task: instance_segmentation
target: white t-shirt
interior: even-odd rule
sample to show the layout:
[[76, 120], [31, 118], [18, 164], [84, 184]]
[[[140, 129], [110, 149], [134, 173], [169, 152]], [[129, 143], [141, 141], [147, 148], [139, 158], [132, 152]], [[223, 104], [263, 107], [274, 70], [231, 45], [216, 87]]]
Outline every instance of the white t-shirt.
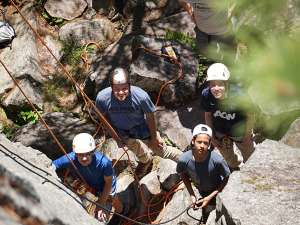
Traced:
[[216, 1], [217, 0], [185, 0], [192, 5], [194, 12], [195, 19], [196, 23], [196, 25], [200, 31], [204, 32], [211, 35], [222, 35], [227, 32], [229, 28], [228, 25], [229, 21], [227, 17], [227, 11], [221, 11], [215, 7]]

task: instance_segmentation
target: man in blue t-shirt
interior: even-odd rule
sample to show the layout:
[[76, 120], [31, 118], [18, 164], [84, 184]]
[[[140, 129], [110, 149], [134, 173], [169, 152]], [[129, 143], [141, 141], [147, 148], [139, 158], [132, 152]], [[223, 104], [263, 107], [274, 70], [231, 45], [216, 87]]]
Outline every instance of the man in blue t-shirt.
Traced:
[[[210, 151], [209, 148], [211, 143], [212, 133], [211, 128], [203, 124], [198, 124], [193, 130], [193, 137], [191, 143], [191, 149], [181, 155], [177, 164], [177, 171], [182, 179], [190, 195], [194, 210], [195, 209], [202, 208], [202, 222], [206, 222], [210, 212], [215, 206], [216, 195], [221, 192], [227, 183], [230, 173], [229, 167], [223, 158], [214, 151]], [[194, 192], [192, 188], [191, 182], [193, 182], [200, 194], [202, 198], [197, 200]]]
[[[157, 131], [156, 123], [154, 115], [155, 107], [149, 96], [145, 91], [138, 87], [130, 85], [127, 72], [122, 68], [115, 68], [111, 77], [111, 87], [106, 88], [98, 93], [96, 100], [96, 106], [105, 116], [121, 138], [123, 143], [118, 143], [118, 147], [124, 147], [124, 143], [125, 143], [127, 147], [135, 153], [139, 160], [138, 166], [136, 170], [136, 176], [141, 177], [146, 173], [152, 162], [152, 155], [148, 148], [149, 148], [156, 154], [162, 157], [171, 159], [177, 161], [178, 157], [182, 152], [178, 149], [165, 144]], [[112, 138], [118, 140], [117, 136]]]
[[[93, 198], [101, 205], [104, 206], [108, 203], [112, 203], [113, 207], [113, 211], [121, 212], [123, 207], [121, 202], [116, 195], [116, 180], [112, 166], [111, 162], [106, 156], [99, 152], [94, 150], [96, 149], [94, 137], [87, 133], [80, 133], [75, 136], [73, 140], [73, 152], [63, 156], [53, 161], [52, 164], [55, 170], [65, 169], [69, 169], [73, 177], [77, 177], [77, 183], [81, 183], [84, 187], [84, 190], [90, 191], [97, 198]], [[109, 218], [106, 212], [102, 209], [98, 209], [94, 206], [96, 210], [91, 213], [98, 219], [104, 221]], [[91, 208], [90, 202], [87, 202], [86, 208]], [[81, 185], [76, 185], [77, 188]], [[84, 181], [80, 180], [82, 177]], [[74, 165], [76, 169], [72, 166]], [[70, 183], [75, 183], [74, 181]]]
[[[253, 115], [251, 112], [251, 103], [245, 93], [242, 93], [238, 87], [233, 86], [229, 89], [228, 81], [230, 74], [226, 66], [221, 63], [214, 63], [207, 69], [207, 81], [209, 82], [209, 86], [205, 89], [202, 92], [201, 100], [202, 106], [205, 112], [205, 122], [213, 129], [214, 133], [212, 140], [213, 145], [218, 148], [230, 167], [234, 170], [239, 168], [242, 164], [242, 161], [246, 162], [253, 152], [254, 150], [254, 144], [252, 136], [252, 132], [254, 121]], [[238, 147], [243, 157], [243, 161], [241, 158], [234, 150], [233, 142]]]

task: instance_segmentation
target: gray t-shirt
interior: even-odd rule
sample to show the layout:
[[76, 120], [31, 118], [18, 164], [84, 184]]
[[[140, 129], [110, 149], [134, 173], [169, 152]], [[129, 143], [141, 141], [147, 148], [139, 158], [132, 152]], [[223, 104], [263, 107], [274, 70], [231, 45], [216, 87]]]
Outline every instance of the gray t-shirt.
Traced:
[[230, 171], [228, 166], [224, 159], [220, 155], [213, 151], [209, 151], [206, 159], [202, 162], [195, 162], [191, 149], [180, 156], [177, 165], [177, 173], [186, 173], [191, 179], [199, 191], [200, 193], [205, 192], [211, 192], [217, 189], [221, 184], [224, 178], [228, 177], [230, 175]]
[[111, 124], [117, 131], [119, 135], [125, 138], [131, 137], [129, 138], [145, 139], [150, 136], [149, 129], [145, 119], [145, 113], [151, 113], [155, 111], [155, 107], [151, 100], [149, 96], [145, 91], [138, 87], [130, 85], [130, 94], [124, 101], [120, 101], [113, 95], [111, 87], [106, 88], [98, 93], [96, 100], [96, 105], [99, 110], [106, 115], [108, 119]]
[[196, 25], [200, 31], [204, 32], [211, 35], [222, 35], [228, 32], [229, 26], [229, 20], [227, 17], [228, 14], [227, 11], [223, 11], [219, 9], [214, 5], [218, 3], [216, 0], [186, 0], [187, 2], [191, 4], [193, 8]]

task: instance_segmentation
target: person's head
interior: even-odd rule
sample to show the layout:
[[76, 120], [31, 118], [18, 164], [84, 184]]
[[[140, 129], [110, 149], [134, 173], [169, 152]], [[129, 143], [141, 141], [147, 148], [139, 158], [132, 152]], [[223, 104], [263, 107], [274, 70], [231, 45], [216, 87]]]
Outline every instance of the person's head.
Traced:
[[192, 136], [193, 134], [193, 136], [191, 144], [192, 146], [193, 154], [197, 159], [205, 157], [207, 153], [211, 143], [212, 134], [212, 130], [209, 126], [202, 124], [198, 124], [193, 130]]
[[94, 153], [94, 151], [96, 147], [94, 138], [89, 134], [87, 133], [79, 133], [74, 137], [72, 145], [73, 149], [73, 150], [76, 154], [77, 157], [80, 164], [84, 166], [88, 166], [92, 161]]
[[215, 63], [210, 66], [209, 67], [207, 71], [207, 80], [209, 83], [209, 87], [214, 97], [218, 99], [223, 99], [225, 96], [227, 86], [227, 82], [230, 76], [230, 73], [228, 69], [224, 64], [220, 63]]
[[119, 101], [124, 101], [128, 97], [129, 93], [130, 86], [127, 72], [122, 68], [116, 68], [113, 72], [111, 76], [111, 80], [110, 81], [113, 94]]

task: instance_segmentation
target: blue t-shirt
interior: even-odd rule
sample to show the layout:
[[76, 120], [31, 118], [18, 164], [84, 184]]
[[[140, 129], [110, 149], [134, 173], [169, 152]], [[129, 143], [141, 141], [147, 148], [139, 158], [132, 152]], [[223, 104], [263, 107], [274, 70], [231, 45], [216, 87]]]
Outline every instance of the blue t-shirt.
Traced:
[[155, 111], [155, 107], [151, 100], [149, 96], [145, 91], [138, 87], [131, 85], [129, 95], [124, 101], [120, 101], [113, 95], [111, 87], [106, 88], [98, 93], [96, 100], [96, 105], [101, 113], [105, 114], [111, 124], [121, 137], [127, 137], [139, 139], [145, 139], [150, 137], [149, 129], [145, 119], [145, 113], [151, 113]]
[[177, 173], [185, 173], [188, 175], [199, 191], [201, 195], [204, 193], [210, 193], [215, 190], [220, 186], [223, 181], [223, 179], [229, 177], [230, 171], [228, 166], [224, 159], [220, 155], [213, 151], [209, 151], [206, 159], [202, 162], [196, 162], [193, 157], [192, 150], [183, 153], [179, 158], [177, 165]]
[[[102, 192], [104, 187], [105, 182], [104, 180], [104, 176], [112, 176], [112, 188], [111, 193], [114, 193], [116, 189], [116, 179], [114, 174], [114, 170], [113, 170], [111, 161], [104, 155], [101, 153], [96, 151], [94, 155], [93, 156], [92, 163], [87, 166], [82, 166], [79, 162], [74, 152], [69, 153], [68, 155], [78, 169], [80, 174], [85, 180], [90, 187], [94, 188], [98, 194]], [[53, 161], [52, 164], [57, 168], [55, 169], [69, 168], [75, 174], [75, 170], [71, 164], [70, 160], [65, 155]]]
[[216, 99], [212, 94], [209, 87], [207, 87], [202, 91], [201, 96], [201, 104], [205, 112], [211, 112], [212, 116], [213, 130], [215, 131], [231, 137], [243, 137], [245, 132], [247, 116], [245, 112], [245, 106], [249, 107], [250, 102], [246, 103], [247, 100], [249, 100], [247, 95], [243, 94], [239, 88], [233, 88], [229, 90], [225, 99], [221, 100]]

